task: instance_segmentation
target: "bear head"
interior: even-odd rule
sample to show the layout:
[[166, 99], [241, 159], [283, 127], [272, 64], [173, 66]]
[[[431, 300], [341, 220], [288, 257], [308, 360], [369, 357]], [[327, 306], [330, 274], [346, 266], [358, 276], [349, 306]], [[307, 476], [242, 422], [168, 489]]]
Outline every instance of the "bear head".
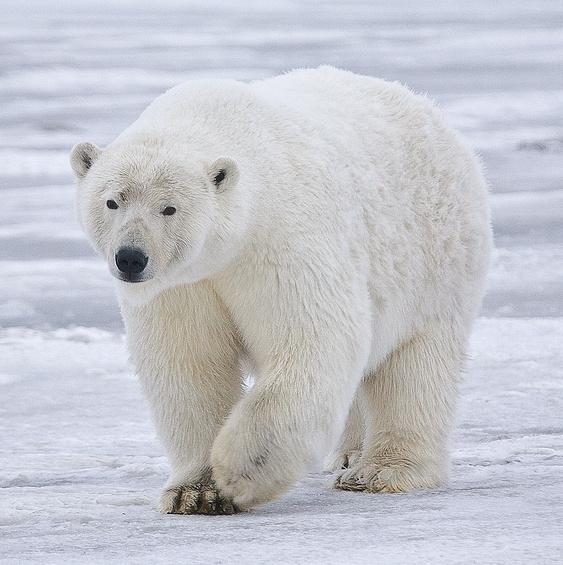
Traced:
[[92, 245], [105, 259], [113, 276], [119, 281], [118, 288], [133, 301], [145, 301], [166, 288], [207, 278], [228, 264], [244, 236], [245, 219], [249, 216], [244, 197], [239, 189], [239, 170], [236, 162], [227, 156], [209, 159], [195, 155], [187, 148], [166, 145], [157, 141], [114, 144], [103, 150], [91, 143], [80, 143], [71, 150], [70, 162], [78, 183], [78, 215], [83, 228]]

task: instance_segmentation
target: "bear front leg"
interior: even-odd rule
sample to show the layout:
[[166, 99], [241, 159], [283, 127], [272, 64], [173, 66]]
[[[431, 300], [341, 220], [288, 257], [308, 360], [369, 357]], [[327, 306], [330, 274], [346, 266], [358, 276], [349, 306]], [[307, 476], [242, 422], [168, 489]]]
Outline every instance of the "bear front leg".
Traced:
[[367, 360], [370, 332], [367, 309], [353, 307], [362, 301], [347, 306], [341, 299], [334, 313], [311, 304], [304, 305], [297, 302], [281, 305], [272, 303], [278, 297], [270, 292], [261, 309], [253, 309], [252, 325], [261, 329], [259, 333], [244, 335], [250, 351], [265, 353], [257, 359], [258, 376], [254, 387], [236, 406], [214, 443], [211, 457], [214, 479], [222, 492], [232, 498], [237, 506], [246, 509], [278, 497], [298, 480], [312, 464], [321, 461], [342, 431], [344, 423]]
[[180, 287], [164, 292], [146, 306], [135, 308], [123, 306], [123, 310], [132, 357], [149, 403], [158, 434], [166, 450], [171, 468], [171, 474], [162, 494], [159, 508], [162, 513], [195, 514], [228, 514], [237, 511], [231, 499], [220, 492], [211, 477], [210, 452], [215, 437], [241, 393], [242, 381], [239, 365], [239, 350], [229, 318], [207, 283], [200, 283], [187, 287]]

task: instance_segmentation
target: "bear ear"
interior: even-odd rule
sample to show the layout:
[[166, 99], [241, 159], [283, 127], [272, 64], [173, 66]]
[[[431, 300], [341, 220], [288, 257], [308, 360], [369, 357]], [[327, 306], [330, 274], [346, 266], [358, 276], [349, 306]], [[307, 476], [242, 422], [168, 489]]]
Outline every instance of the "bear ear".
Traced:
[[213, 164], [208, 167], [208, 175], [211, 182], [216, 188], [217, 192], [222, 192], [230, 188], [235, 186], [239, 178], [239, 170], [237, 164], [233, 159], [226, 157], [222, 157], [214, 161]]
[[94, 144], [86, 142], [75, 145], [73, 148], [70, 155], [70, 160], [71, 166], [77, 178], [81, 179], [85, 176], [92, 165], [101, 153], [101, 149]]

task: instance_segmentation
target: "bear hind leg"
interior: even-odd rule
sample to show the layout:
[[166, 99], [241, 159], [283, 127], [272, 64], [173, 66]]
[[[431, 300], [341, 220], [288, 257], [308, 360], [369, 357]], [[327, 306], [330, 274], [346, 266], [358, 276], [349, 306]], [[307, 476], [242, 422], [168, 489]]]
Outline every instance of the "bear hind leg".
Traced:
[[341, 473], [334, 487], [345, 490], [359, 490], [371, 492], [402, 492], [416, 489], [438, 487], [447, 476], [447, 441], [456, 401], [459, 378], [464, 353], [466, 329], [462, 325], [450, 320], [433, 322], [420, 333], [394, 351], [375, 372], [369, 375], [361, 384], [366, 418], [366, 434], [362, 456], [355, 465]]
[[365, 424], [359, 397], [360, 391], [358, 391], [349, 412], [344, 431], [336, 447], [333, 451], [328, 460], [327, 471], [332, 472], [336, 472], [353, 467], [360, 458], [362, 450], [365, 433]]

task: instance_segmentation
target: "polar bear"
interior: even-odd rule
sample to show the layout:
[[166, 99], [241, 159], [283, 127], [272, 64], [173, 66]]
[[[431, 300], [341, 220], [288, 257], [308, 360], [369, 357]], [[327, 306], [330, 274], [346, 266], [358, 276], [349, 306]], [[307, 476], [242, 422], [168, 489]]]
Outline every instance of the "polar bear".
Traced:
[[[398, 84], [322, 66], [249, 83], [226, 80], [193, 80], [161, 94], [107, 149], [83, 142], [72, 149], [71, 164], [78, 181], [78, 212], [86, 234], [115, 277], [130, 352], [173, 471], [161, 497], [160, 510], [166, 513], [228, 514], [270, 501], [284, 492], [335, 446], [336, 488], [355, 491], [398, 492], [438, 486], [447, 475], [447, 444], [468, 336], [480, 303], [492, 244], [487, 189], [479, 163], [430, 102]], [[255, 385], [245, 391], [245, 366], [255, 375]]]

